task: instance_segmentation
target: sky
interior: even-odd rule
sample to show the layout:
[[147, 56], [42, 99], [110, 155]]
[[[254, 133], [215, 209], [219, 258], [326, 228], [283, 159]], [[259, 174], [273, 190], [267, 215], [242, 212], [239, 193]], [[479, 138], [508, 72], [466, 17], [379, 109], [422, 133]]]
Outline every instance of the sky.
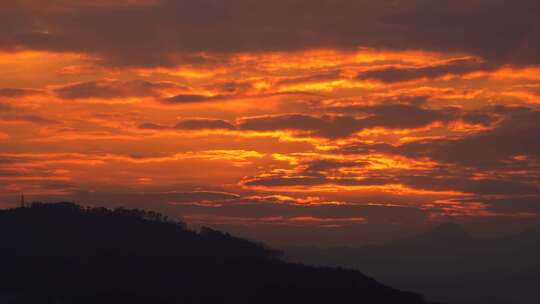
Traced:
[[195, 226], [208, 225], [273, 244], [349, 245], [384, 241], [448, 221], [461, 223], [477, 234], [492, 235], [508, 233], [540, 223], [540, 3], [536, 0], [196, 0], [19, 0], [1, 2], [0, 14], [0, 208], [16, 207], [23, 192], [28, 200], [54, 201], [71, 200], [89, 206], [126, 207], [156, 210]]

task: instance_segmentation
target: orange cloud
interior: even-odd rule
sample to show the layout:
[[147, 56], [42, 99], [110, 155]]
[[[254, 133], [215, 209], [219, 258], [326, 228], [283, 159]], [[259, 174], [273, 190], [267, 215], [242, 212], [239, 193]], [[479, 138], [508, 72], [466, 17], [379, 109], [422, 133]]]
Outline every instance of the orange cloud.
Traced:
[[[535, 51], [539, 46], [531, 39], [520, 42], [486, 37], [472, 25], [469, 3], [449, 4], [427, 13], [412, 3], [398, 11], [403, 15], [385, 26], [391, 6], [374, 2], [366, 6], [352, 0], [332, 8], [318, 0], [306, 1], [313, 17], [299, 22], [281, 14], [289, 4], [284, 1], [265, 2], [249, 14], [239, 2], [224, 3], [229, 10], [216, 10], [208, 1], [199, 6], [220, 15], [224, 11], [234, 12], [234, 22], [221, 23], [221, 18], [213, 18], [212, 31], [196, 30], [208, 20], [190, 6], [179, 9], [174, 1], [132, 0], [98, 1], [57, 1], [53, 3], [25, 0], [20, 6], [7, 5], [0, 14], [8, 33], [0, 33], [0, 200], [4, 202], [24, 192], [43, 199], [78, 199], [99, 204], [136, 201], [143, 208], [163, 208], [167, 213], [184, 212], [191, 222], [249, 226], [341, 228], [352, 225], [397, 222], [403, 217], [415, 223], [431, 220], [537, 216], [540, 210], [527, 202], [520, 205], [512, 201], [540, 194], [539, 102], [540, 72]], [[467, 29], [444, 26], [445, 36], [441, 41], [439, 24], [427, 27], [425, 17], [450, 15], [468, 24]], [[488, 27], [516, 38], [529, 31], [508, 27], [490, 15], [484, 20]], [[507, 15], [509, 11], [503, 2], [492, 5], [490, 11]], [[321, 31], [321, 24], [333, 24], [334, 31]], [[133, 19], [130, 8], [147, 18]], [[504, 196], [504, 202], [494, 201], [493, 196]], [[150, 28], [143, 20], [156, 20]], [[478, 42], [490, 38], [486, 46]], [[112, 26], [121, 22], [125, 27]]]

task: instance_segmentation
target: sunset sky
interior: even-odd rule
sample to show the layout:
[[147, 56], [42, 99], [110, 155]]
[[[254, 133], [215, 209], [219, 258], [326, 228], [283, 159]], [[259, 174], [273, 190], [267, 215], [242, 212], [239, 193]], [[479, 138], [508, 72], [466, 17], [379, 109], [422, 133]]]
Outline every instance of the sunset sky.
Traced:
[[17, 206], [21, 192], [30, 200], [73, 200], [85, 205], [155, 209], [194, 225], [210, 225], [275, 244], [345, 244], [385, 240], [446, 221], [461, 222], [478, 234], [499, 234], [540, 222], [540, 4], [539, 0], [58, 0], [2, 0], [0, 16], [0, 208]]

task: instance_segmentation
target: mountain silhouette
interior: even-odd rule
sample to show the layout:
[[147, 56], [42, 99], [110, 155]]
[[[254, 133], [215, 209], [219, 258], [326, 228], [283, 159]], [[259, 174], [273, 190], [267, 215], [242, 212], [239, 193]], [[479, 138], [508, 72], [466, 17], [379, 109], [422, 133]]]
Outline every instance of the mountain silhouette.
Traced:
[[495, 238], [478, 238], [470, 236], [463, 228], [455, 223], [443, 224], [421, 234], [382, 244], [359, 247], [319, 248], [299, 247], [286, 249], [286, 258], [290, 261], [319, 265], [360, 269], [368, 275], [398, 288], [415, 291], [424, 294], [427, 298], [448, 303], [469, 304], [482, 303], [505, 304], [527, 304], [540, 303], [540, 295], [537, 290], [540, 279], [540, 231], [536, 228], [519, 234]]
[[33, 304], [155, 303], [159, 304], [196, 303], [386, 303], [422, 304], [426, 303], [420, 295], [387, 287], [356, 271], [334, 268], [309, 266], [281, 261], [279, 251], [205, 227], [199, 232], [189, 230], [183, 223], [173, 221], [157, 213], [126, 209], [84, 208], [71, 203], [45, 204], [36, 203], [30, 207], [0, 211], [0, 303]]
[[472, 238], [460, 225], [453, 223], [444, 223], [420, 235], [415, 237], [417, 242], [436, 242], [456, 240], [464, 240]]

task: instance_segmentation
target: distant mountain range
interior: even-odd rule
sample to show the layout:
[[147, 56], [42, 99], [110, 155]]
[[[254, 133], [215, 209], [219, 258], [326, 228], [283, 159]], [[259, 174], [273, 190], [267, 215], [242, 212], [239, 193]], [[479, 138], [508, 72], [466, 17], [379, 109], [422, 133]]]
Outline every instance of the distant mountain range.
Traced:
[[373, 303], [426, 304], [421, 295], [400, 291], [383, 285], [357, 271], [300, 265], [282, 261], [279, 252], [258, 244], [204, 227], [200, 232], [190, 231], [181, 223], [171, 221], [158, 213], [124, 209], [83, 208], [71, 203], [35, 204], [30, 207], [0, 211], [0, 304], [132, 304], [229, 303], [233, 304], [308, 303]]
[[422, 293], [429, 299], [459, 304], [476, 304], [480, 303], [499, 304], [531, 304], [540, 303], [540, 229], [533, 229], [514, 235], [495, 238], [480, 238], [472, 237], [459, 225], [448, 223], [439, 226], [422, 234], [382, 244], [355, 248], [349, 247], [331, 248], [327, 249], [303, 247], [285, 248], [286, 258], [290, 261], [307, 263], [316, 265], [337, 266], [359, 269], [378, 280], [382, 281], [398, 288]]

